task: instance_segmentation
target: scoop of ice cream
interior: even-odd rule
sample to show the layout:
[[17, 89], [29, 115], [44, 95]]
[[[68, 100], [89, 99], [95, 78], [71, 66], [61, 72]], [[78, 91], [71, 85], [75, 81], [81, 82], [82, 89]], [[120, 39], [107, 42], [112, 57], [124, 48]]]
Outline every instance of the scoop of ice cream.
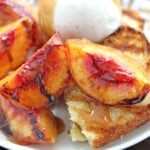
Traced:
[[121, 12], [119, 7], [117, 4], [116, 0], [50, 0], [52, 1], [46, 0], [40, 0], [39, 3], [39, 18], [40, 24], [43, 30], [47, 35], [51, 36], [55, 31], [60, 33], [63, 38], [65, 39], [72, 38], [86, 38], [93, 41], [97, 42], [103, 39], [117, 30], [121, 23]]

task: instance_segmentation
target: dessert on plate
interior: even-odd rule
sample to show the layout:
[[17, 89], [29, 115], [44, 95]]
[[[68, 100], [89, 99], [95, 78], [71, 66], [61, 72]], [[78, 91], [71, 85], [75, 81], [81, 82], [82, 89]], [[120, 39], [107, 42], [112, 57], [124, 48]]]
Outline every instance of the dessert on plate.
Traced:
[[19, 144], [36, 144], [53, 143], [57, 144], [57, 136], [63, 132], [64, 124], [62, 118], [57, 118], [52, 110], [57, 107], [58, 102], [61, 101], [66, 104], [71, 127], [69, 133], [73, 142], [80, 141], [88, 141], [91, 147], [98, 148], [137, 128], [150, 120], [150, 54], [149, 56], [150, 44], [143, 32], [145, 22], [138, 12], [130, 9], [123, 9], [120, 0], [108, 0], [102, 1], [92, 0], [39, 0], [38, 6], [30, 6], [27, 2], [24, 6], [15, 0], [2, 0], [0, 3], [0, 63], [2, 66], [0, 69], [0, 129], [10, 140]]

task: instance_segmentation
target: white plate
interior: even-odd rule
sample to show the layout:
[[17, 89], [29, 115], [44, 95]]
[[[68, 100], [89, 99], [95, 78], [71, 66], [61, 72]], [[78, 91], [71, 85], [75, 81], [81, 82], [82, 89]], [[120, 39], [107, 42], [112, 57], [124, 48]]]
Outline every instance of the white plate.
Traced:
[[[69, 124], [69, 120], [66, 119], [69, 118], [66, 110], [64, 104], [59, 103], [57, 109], [54, 110], [54, 113], [64, 121], [66, 126], [66, 129], [64, 133], [58, 136], [57, 140], [55, 144], [45, 144], [41, 145], [23, 146], [19, 145], [9, 142], [6, 138], [1, 132], [0, 135], [0, 145], [6, 148], [13, 150], [91, 150], [91, 149], [88, 144], [89, 143], [83, 142], [84, 143], [78, 142], [72, 142], [70, 137], [68, 135]], [[99, 149], [102, 150], [121, 150], [131, 146], [149, 137], [150, 137], [150, 122], [149, 122], [144, 125], [140, 127], [126, 135], [115, 141], [108, 144], [101, 148]]]
[[[56, 110], [54, 110], [54, 113], [64, 121], [66, 125], [66, 129], [64, 133], [58, 136], [56, 143], [57, 144], [47, 144], [41, 145], [23, 146], [12, 143], [9, 141], [7, 139], [0, 131], [0, 146], [2, 146], [8, 149], [15, 150], [91, 150], [91, 149], [88, 144], [89, 143], [83, 142], [85, 143], [77, 143], [79, 142], [73, 143], [67, 133], [69, 128], [69, 121], [67, 120], [68, 116], [67, 111], [64, 110], [64, 106], [61, 104], [60, 103]], [[150, 122], [147, 123], [122, 137], [121, 138], [110, 143], [99, 149], [102, 150], [121, 150], [129, 147], [149, 137], [150, 137]], [[138, 1], [138, 3], [140, 7], [141, 7], [144, 1], [136, 0], [136, 5]], [[123, 0], [127, 2], [129, 0]], [[145, 0], [147, 1], [149, 0]]]

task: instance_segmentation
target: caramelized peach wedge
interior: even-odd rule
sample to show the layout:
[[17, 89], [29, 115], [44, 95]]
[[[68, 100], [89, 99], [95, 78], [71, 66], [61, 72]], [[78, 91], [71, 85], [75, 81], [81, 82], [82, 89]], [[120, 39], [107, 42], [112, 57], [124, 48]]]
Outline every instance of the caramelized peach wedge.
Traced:
[[23, 0], [0, 0], [0, 26], [3, 26], [9, 24], [18, 20], [22, 18], [26, 17], [31, 19], [33, 23], [32, 33], [32, 37], [34, 42], [33, 47], [35, 49], [39, 48], [45, 41], [45, 37], [43, 33], [42, 33], [40, 28], [38, 24], [37, 11], [36, 7], [33, 6]]
[[71, 39], [66, 41], [66, 45], [68, 49], [67, 53], [67, 57], [71, 74], [73, 78], [77, 84], [85, 93], [99, 101], [105, 104], [134, 104], [140, 102], [147, 93], [149, 89], [149, 82], [146, 75], [145, 71], [140, 64], [133, 59], [122, 53], [113, 48], [95, 44], [87, 40]]
[[0, 78], [4, 77], [10, 71], [15, 69], [21, 65], [26, 59], [28, 54], [31, 49], [29, 48], [31, 47], [33, 43], [32, 38], [32, 33], [33, 21], [28, 18], [23, 18], [21, 19], [16, 21], [12, 23], [7, 25], [0, 28], [0, 62], [2, 67], [0, 69]]
[[40, 49], [36, 52], [34, 54], [28, 61], [19, 68], [17, 70], [1, 80], [0, 83], [0, 92], [6, 99], [10, 100], [17, 105], [21, 107], [32, 109], [39, 109], [43, 107], [47, 107], [53, 103], [53, 96], [58, 96], [62, 94], [63, 90], [67, 84], [68, 80], [69, 80], [69, 76], [65, 52], [66, 50], [59, 36], [59, 35], [56, 34]]
[[26, 110], [21, 108], [14, 105], [9, 101], [2, 96], [0, 96], [0, 105], [1, 109], [0, 114], [0, 128], [3, 132], [8, 138], [10, 140], [17, 143], [22, 144], [44, 143], [54, 143], [57, 135], [57, 127], [55, 119], [49, 109], [41, 109], [36, 111], [30, 110]]

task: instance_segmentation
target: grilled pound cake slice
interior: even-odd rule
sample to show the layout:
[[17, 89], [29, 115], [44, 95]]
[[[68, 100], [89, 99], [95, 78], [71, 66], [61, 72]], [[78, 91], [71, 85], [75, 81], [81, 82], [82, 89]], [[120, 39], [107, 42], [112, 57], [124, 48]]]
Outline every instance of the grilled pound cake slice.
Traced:
[[103, 44], [103, 45], [115, 48], [122, 53], [124, 53], [130, 57], [135, 59], [138, 63], [143, 65], [145, 67], [148, 60], [149, 45], [149, 44], [146, 38], [143, 33], [140, 32], [128, 26], [121, 26], [116, 32], [109, 36], [100, 43]]
[[67, 104], [71, 122], [72, 122], [72, 127], [70, 130], [70, 134], [73, 141], [85, 141], [87, 140], [91, 146], [92, 147], [97, 148], [127, 133], [148, 121], [150, 118], [150, 106], [147, 105], [142, 107], [134, 107], [129, 108], [127, 107], [113, 106], [103, 105], [99, 102], [95, 101], [80, 91], [80, 89], [73, 83], [71, 83], [67, 89], [66, 89], [64, 97]]

